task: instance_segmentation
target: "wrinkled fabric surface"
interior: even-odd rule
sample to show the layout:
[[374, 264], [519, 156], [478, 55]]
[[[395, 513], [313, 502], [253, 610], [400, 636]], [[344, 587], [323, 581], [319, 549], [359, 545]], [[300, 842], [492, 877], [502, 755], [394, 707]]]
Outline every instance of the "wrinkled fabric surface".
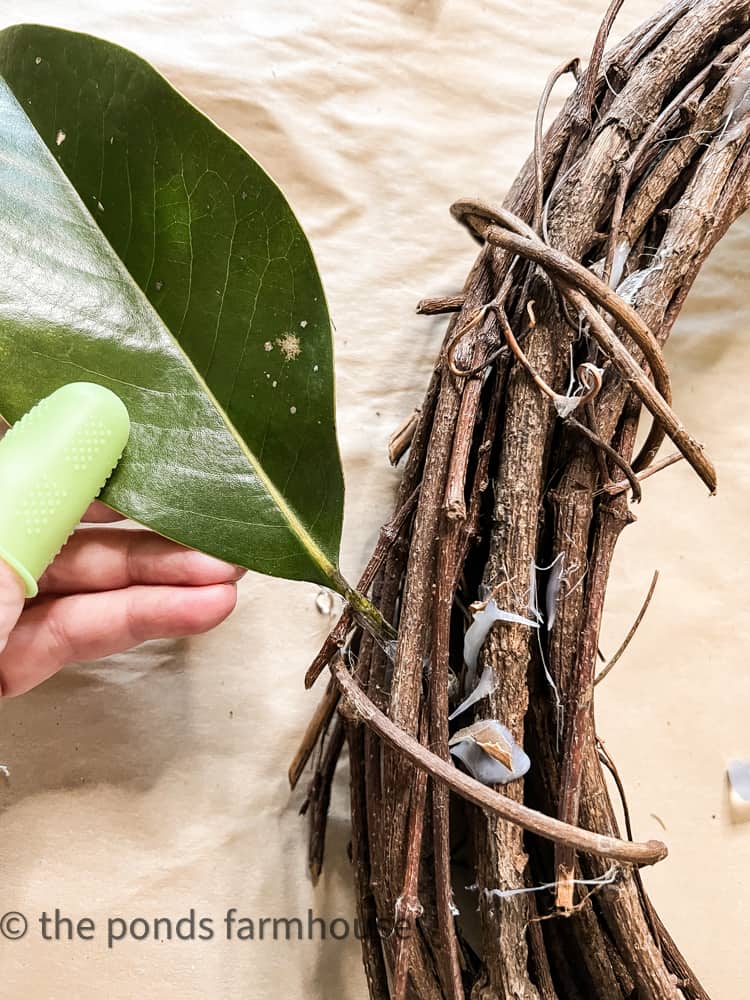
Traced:
[[[285, 770], [321, 689], [305, 694], [301, 677], [332, 622], [316, 608], [316, 588], [248, 575], [241, 585], [238, 612], [214, 633], [191, 641], [151, 643], [131, 653], [69, 669], [30, 695], [1, 706], [0, 757], [11, 778], [0, 777], [0, 911], [23, 911], [31, 926], [22, 941], [0, 940], [3, 1000], [265, 998], [366, 997], [357, 940], [333, 940], [314, 923], [312, 941], [285, 941], [283, 924], [258, 941], [261, 917], [309, 917], [353, 921], [354, 905], [347, 857], [348, 791], [344, 767], [334, 789], [325, 874], [315, 890], [306, 875], [306, 826], [296, 814], [303, 794], [289, 795]], [[419, 297], [459, 290], [477, 249], [447, 213], [450, 202], [465, 194], [500, 200], [530, 149], [536, 101], [549, 70], [574, 53], [586, 59], [605, 4], [591, 0], [516, 2], [512, 0], [352, 0], [346, 4], [229, 0], [216, 3], [5, 0], [0, 26], [30, 20], [90, 31], [138, 51], [253, 154], [284, 188], [316, 250], [336, 327], [338, 418], [348, 491], [342, 569], [356, 579], [392, 506], [399, 474], [386, 464], [388, 435], [422, 398], [444, 321], [414, 316]], [[750, 824], [733, 821], [726, 781], [727, 759], [749, 756], [746, 581], [749, 470], [746, 372], [750, 369], [746, 267], [750, 226], [741, 219], [705, 268], [669, 343], [676, 410], [717, 463], [720, 487], [713, 500], [683, 464], [648, 480], [636, 523], [624, 533], [613, 568], [601, 646], [611, 654], [631, 625], [656, 567], [662, 573], [651, 607], [627, 654], [597, 693], [597, 726], [626, 783], [636, 837], [666, 839], [671, 857], [644, 875], [663, 920], [714, 997], [743, 1000], [750, 893]], [[106, 941], [107, 918], [188, 918], [211, 920], [211, 940]], [[38, 916], [55, 911], [95, 922], [94, 941], [42, 941]], [[255, 941], [226, 941], [223, 917], [231, 907], [255, 921]], [[655, 9], [654, 0], [629, 0], [616, 24], [616, 38]]]

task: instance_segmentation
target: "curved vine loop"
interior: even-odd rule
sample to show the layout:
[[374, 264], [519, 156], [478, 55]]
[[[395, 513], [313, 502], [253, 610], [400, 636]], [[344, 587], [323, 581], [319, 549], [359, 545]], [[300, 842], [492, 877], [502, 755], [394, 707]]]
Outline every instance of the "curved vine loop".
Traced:
[[[632, 467], [636, 472], [648, 466], [667, 435], [712, 492], [716, 491], [716, 471], [701, 446], [688, 432], [671, 407], [672, 397], [670, 377], [659, 342], [635, 309], [594, 273], [565, 254], [547, 245], [530, 226], [510, 211], [473, 199], [460, 199], [451, 208], [452, 215], [478, 237], [541, 267], [568, 301], [588, 322], [591, 334], [619, 372], [629, 383], [653, 417], [652, 427]], [[597, 306], [612, 316], [643, 354], [651, 372], [652, 384], [640, 364], [612, 326], [597, 312]], [[489, 303], [477, 311], [482, 318], [495, 304]], [[474, 372], [451, 367], [453, 374], [465, 376]], [[461, 338], [472, 331], [465, 326], [460, 334]], [[497, 352], [484, 362], [483, 367], [496, 356]]]

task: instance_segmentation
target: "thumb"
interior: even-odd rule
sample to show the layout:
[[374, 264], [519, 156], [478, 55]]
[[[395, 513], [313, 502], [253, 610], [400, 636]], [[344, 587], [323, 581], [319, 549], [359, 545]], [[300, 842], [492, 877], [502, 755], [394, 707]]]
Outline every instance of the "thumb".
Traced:
[[9, 635], [16, 624], [24, 608], [25, 594], [24, 584], [16, 573], [4, 560], [0, 559], [0, 653], [5, 648]]
[[128, 439], [130, 424], [126, 407], [114, 393], [99, 384], [78, 382], [62, 386], [39, 402], [6, 433], [0, 442], [0, 626], [0, 653], [3, 649], [23, 609], [25, 597], [35, 597], [38, 591], [37, 582], [75, 528], [87, 507], [100, 490], [119, 460]]

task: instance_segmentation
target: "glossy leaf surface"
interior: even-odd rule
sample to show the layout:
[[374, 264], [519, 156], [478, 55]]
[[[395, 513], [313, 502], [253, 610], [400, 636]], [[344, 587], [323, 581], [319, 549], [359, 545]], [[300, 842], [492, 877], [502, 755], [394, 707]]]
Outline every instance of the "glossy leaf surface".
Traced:
[[99, 39], [48, 27], [18, 26], [0, 33], [0, 410], [10, 422], [62, 383], [91, 380], [115, 390], [127, 405], [133, 426], [129, 447], [102, 498], [112, 507], [171, 538], [264, 573], [331, 584], [338, 556], [344, 488], [335, 434], [331, 327], [321, 283], [308, 241], [277, 185], [241, 147], [184, 99], [153, 68], [132, 53]]

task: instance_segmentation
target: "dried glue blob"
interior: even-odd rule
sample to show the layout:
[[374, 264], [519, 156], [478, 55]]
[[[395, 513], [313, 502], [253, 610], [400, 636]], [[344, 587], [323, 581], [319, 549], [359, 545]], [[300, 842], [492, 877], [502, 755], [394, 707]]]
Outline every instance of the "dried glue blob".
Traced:
[[750, 760], [735, 759], [729, 762], [727, 769], [730, 784], [733, 795], [739, 800], [741, 804], [750, 804]]
[[727, 130], [732, 126], [736, 127], [750, 110], [750, 69], [745, 69], [735, 77], [730, 86], [724, 112], [726, 119], [722, 132], [722, 138], [726, 135]]
[[[474, 612], [473, 620], [464, 637], [464, 660], [467, 667], [466, 678], [467, 686], [471, 686], [475, 679], [479, 653], [494, 622], [501, 621], [526, 625], [533, 628], [538, 628], [538, 623], [522, 616], [499, 609], [495, 601], [491, 598], [484, 608]], [[487, 663], [477, 685], [465, 700], [449, 716], [450, 721], [495, 690], [495, 680], [491, 665]]]
[[478, 684], [472, 692], [449, 716], [449, 721], [451, 721], [483, 698], [487, 697], [495, 689], [495, 684], [494, 673], [490, 664], [486, 663]]
[[565, 552], [560, 552], [550, 565], [550, 573], [545, 594], [545, 607], [547, 619], [547, 630], [551, 631], [556, 618], [557, 608], [557, 604], [563, 580], [563, 575]]
[[523, 777], [530, 768], [530, 760], [526, 753], [515, 742], [509, 730], [497, 720], [481, 720], [455, 733], [449, 742], [451, 755], [459, 759], [471, 776], [486, 785], [505, 784]]
[[464, 661], [467, 665], [470, 678], [475, 676], [479, 652], [494, 622], [499, 621], [509, 622], [526, 625], [533, 628], [538, 628], [538, 623], [520, 615], [499, 609], [494, 599], [490, 599], [484, 609], [475, 612], [472, 623], [466, 633], [464, 639]]
[[580, 398], [572, 395], [570, 396], [556, 396], [553, 400], [553, 404], [560, 418], [564, 419], [576, 410], [580, 402]]
[[318, 613], [324, 616], [329, 617], [333, 615], [335, 606], [334, 601], [334, 595], [327, 589], [322, 589], [318, 591], [315, 600], [315, 605]]
[[616, 246], [613, 257], [611, 273], [609, 283], [611, 287], [616, 288], [620, 284], [631, 248], [627, 240], [621, 240]]

